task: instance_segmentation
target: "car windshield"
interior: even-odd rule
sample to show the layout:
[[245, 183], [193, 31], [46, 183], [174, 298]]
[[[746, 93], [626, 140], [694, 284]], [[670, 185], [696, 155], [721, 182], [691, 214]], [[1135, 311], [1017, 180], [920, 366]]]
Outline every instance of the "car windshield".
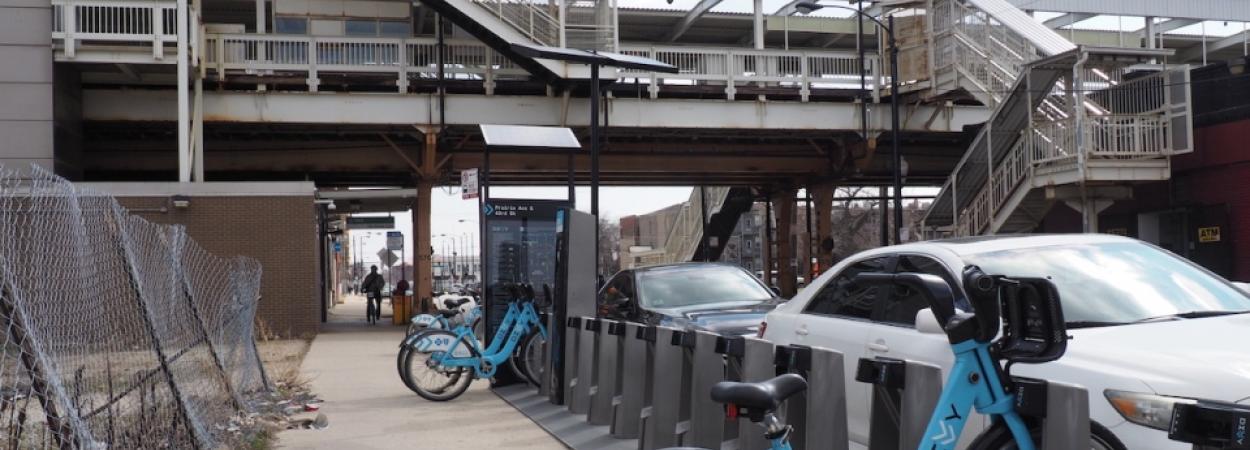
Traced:
[[638, 278], [640, 299], [642, 306], [653, 308], [678, 308], [717, 303], [767, 300], [773, 297], [772, 293], [749, 274], [741, 269], [729, 266], [680, 266], [641, 271]]
[[1048, 277], [1058, 288], [1066, 322], [1078, 324], [1123, 324], [1180, 314], [1200, 316], [1202, 312], [1250, 312], [1250, 297], [1223, 280], [1174, 255], [1145, 244], [1129, 242], [1118, 242], [1015, 249], [976, 254], [965, 257], [966, 262], [980, 266], [987, 273], [1024, 277]]

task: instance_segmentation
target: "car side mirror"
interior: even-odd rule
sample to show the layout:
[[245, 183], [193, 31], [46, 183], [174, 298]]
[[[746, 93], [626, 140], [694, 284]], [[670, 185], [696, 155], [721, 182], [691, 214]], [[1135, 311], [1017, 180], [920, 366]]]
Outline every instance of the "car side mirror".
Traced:
[[781, 292], [779, 288], [779, 287], [774, 286], [770, 286], [769, 289], [773, 294], [773, 295], [777, 297], [781, 297]]
[[921, 334], [937, 334], [944, 335], [945, 332], [933, 312], [930, 308], [925, 308], [918, 311], [915, 317], [915, 327]]

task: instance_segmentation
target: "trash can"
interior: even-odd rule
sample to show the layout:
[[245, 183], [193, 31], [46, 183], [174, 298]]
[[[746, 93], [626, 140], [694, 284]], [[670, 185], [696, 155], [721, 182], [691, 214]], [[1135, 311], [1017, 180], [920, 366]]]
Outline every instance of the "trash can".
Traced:
[[393, 322], [394, 325], [404, 325], [409, 321], [411, 312], [411, 296], [400, 295], [392, 296]]

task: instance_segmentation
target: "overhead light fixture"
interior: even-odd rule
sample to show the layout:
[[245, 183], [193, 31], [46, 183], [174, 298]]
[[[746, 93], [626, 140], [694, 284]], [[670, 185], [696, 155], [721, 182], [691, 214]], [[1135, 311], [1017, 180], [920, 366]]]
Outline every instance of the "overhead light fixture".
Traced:
[[189, 207], [190, 201], [190, 197], [185, 195], [176, 195], [171, 197], [171, 202], [175, 208], [183, 209]]

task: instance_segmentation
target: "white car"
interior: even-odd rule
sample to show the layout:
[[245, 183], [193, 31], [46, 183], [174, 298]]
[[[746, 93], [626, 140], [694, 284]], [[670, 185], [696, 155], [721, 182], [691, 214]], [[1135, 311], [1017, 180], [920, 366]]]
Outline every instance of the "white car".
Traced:
[[[1041, 365], [1015, 364], [1011, 374], [1076, 384], [1088, 388], [1092, 425], [1092, 449], [1191, 449], [1188, 445], [1166, 439], [1173, 404], [1195, 398], [1250, 404], [1250, 305], [1250, 296], [1224, 279], [1157, 247], [1133, 239], [1106, 235], [990, 236], [986, 237], [920, 242], [864, 251], [842, 261], [785, 304], [767, 315], [764, 337], [779, 345], [798, 344], [830, 348], [845, 354], [849, 430], [853, 444], [868, 444], [871, 386], [853, 381], [858, 359], [881, 356], [926, 362], [942, 367], [947, 374], [954, 360], [947, 341], [919, 293], [900, 288], [861, 286], [848, 280], [858, 272], [919, 272], [939, 275], [958, 287], [961, 271], [968, 265], [979, 265], [986, 273], [1025, 277], [1047, 277], [1057, 284], [1071, 339], [1062, 359]], [[984, 417], [970, 419], [961, 442], [966, 444], [988, 423]], [[957, 289], [957, 307], [970, 309], [961, 289]]]

